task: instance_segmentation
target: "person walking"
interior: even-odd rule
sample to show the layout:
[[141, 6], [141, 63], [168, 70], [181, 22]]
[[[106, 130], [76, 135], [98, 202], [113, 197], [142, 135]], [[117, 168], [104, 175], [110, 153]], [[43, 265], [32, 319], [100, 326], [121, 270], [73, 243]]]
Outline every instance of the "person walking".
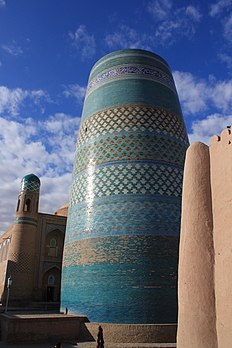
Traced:
[[103, 334], [103, 330], [101, 326], [100, 325], [98, 329], [97, 340], [97, 348], [104, 348], [104, 341]]

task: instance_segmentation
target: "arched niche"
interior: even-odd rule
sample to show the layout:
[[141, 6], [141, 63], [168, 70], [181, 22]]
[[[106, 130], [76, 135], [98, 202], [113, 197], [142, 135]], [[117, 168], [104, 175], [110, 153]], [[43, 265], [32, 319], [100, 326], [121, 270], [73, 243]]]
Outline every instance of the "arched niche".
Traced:
[[62, 257], [63, 249], [64, 238], [64, 234], [61, 230], [57, 229], [55, 229], [51, 231], [46, 235], [45, 248], [45, 256], [52, 259], [56, 259], [57, 261], [61, 261]]
[[29, 198], [27, 198], [24, 204], [24, 209], [22, 209], [26, 212], [30, 212], [31, 210], [31, 199]]
[[61, 273], [61, 269], [55, 266], [53, 266], [43, 274], [43, 300], [47, 302], [59, 302], [60, 300], [60, 293]]

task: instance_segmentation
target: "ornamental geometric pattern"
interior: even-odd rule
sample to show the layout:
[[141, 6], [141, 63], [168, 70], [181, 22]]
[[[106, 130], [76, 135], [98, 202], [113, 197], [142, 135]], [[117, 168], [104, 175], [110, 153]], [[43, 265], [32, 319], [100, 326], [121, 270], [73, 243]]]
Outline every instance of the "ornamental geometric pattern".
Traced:
[[189, 144], [184, 123], [183, 120], [179, 119], [174, 113], [158, 107], [150, 107], [139, 105], [124, 105], [124, 106], [107, 109], [90, 116], [80, 127], [78, 141], [78, 146], [92, 138], [92, 137], [97, 138], [101, 135], [123, 132], [152, 132], [161, 133], [165, 135], [172, 136], [179, 140], [183, 141], [188, 146]]
[[28, 191], [26, 190], [30, 191], [39, 192], [40, 190], [40, 182], [36, 181], [29, 181], [23, 180], [21, 186], [21, 191]]
[[32, 265], [34, 261], [34, 257], [32, 254], [23, 252], [14, 252], [16, 253], [11, 253], [11, 258], [9, 264], [9, 272], [18, 272], [25, 273], [29, 274], [33, 272], [33, 268], [30, 266]]
[[[181, 204], [180, 198], [173, 198], [162, 200], [160, 196], [156, 197], [151, 196], [146, 198], [142, 197], [136, 199], [132, 196], [124, 197], [116, 197], [113, 201], [107, 197], [95, 199], [93, 203], [87, 204], [81, 202], [69, 208], [69, 216], [67, 226], [69, 233], [66, 239], [66, 244], [76, 239], [89, 238], [99, 236], [127, 234], [131, 235], [138, 234], [173, 235], [178, 236], [179, 232]], [[90, 218], [89, 214], [90, 210], [92, 214]], [[102, 218], [104, 215], [104, 221]]]
[[90, 201], [97, 197], [116, 195], [139, 194], [157, 194], [177, 197], [181, 195], [182, 174], [183, 170], [175, 167], [164, 164], [152, 163], [119, 163], [121, 164], [108, 165], [95, 168], [90, 168], [73, 178], [73, 182], [71, 191], [72, 193], [70, 203], [70, 207], [78, 202], [85, 201], [83, 200]]
[[112, 80], [121, 78], [125, 79], [126, 78], [134, 78], [138, 79], [139, 78], [148, 79], [159, 82], [169, 87], [172, 91], [176, 93], [175, 85], [172, 76], [157, 68], [153, 68], [141, 66], [129, 66], [123, 65], [125, 66], [119, 66], [100, 74], [91, 81], [89, 82], [87, 90], [86, 97], [95, 89], [104, 83], [109, 82]]
[[117, 133], [119, 134], [100, 137], [93, 142], [89, 142], [79, 147], [75, 157], [73, 173], [75, 175], [88, 167], [111, 162], [131, 160], [133, 161], [148, 160], [164, 161], [170, 163], [177, 164], [184, 163], [185, 153], [187, 146], [176, 139], [176, 138], [160, 136], [159, 134], [145, 133]]
[[91, 72], [84, 105], [75, 157], [63, 258], [62, 283], [62, 308], [68, 307], [73, 313], [85, 314], [92, 322], [106, 322], [118, 324], [134, 324], [171, 323], [176, 322], [177, 307], [176, 294], [176, 285], [178, 257], [178, 242], [180, 223], [182, 181], [185, 152], [189, 144], [177, 94], [169, 66], [158, 55], [135, 49], [113, 52], [96, 63]]

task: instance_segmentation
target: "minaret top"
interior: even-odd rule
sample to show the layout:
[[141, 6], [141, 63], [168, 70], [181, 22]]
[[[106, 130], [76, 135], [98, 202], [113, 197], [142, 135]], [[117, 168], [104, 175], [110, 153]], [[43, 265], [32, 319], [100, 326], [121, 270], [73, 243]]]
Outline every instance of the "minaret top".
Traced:
[[23, 177], [21, 181], [21, 191], [28, 191], [39, 192], [40, 188], [40, 180], [36, 175], [32, 174], [28, 174]]

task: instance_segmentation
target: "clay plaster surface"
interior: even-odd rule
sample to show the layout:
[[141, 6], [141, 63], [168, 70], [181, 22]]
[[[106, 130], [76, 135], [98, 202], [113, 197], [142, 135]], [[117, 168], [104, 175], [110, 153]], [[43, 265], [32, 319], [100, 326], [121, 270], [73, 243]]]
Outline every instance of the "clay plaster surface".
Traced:
[[179, 291], [178, 295], [179, 307], [179, 316], [177, 342], [177, 348], [231, 348], [232, 336], [232, 228], [231, 222], [232, 202], [232, 139], [231, 130], [228, 126], [220, 135], [212, 138], [209, 147], [201, 143], [192, 143], [187, 152], [184, 175], [184, 182], [182, 206], [182, 216], [180, 246], [179, 273]]

